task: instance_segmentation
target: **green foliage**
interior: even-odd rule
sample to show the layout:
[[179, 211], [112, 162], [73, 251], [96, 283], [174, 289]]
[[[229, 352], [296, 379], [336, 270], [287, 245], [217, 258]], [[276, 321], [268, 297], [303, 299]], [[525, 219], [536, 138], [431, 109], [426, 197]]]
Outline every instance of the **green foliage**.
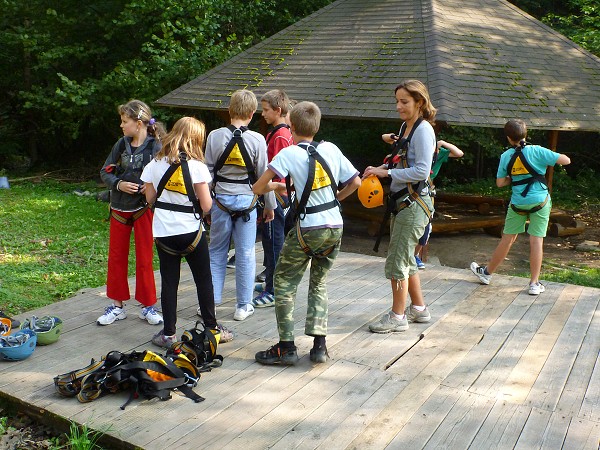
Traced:
[[103, 448], [97, 444], [102, 437], [102, 436], [110, 430], [110, 427], [103, 431], [96, 431], [92, 429], [85, 423], [79, 427], [75, 422], [71, 422], [69, 432], [66, 436], [67, 444], [58, 448], [62, 448], [72, 450], [100, 450]]
[[[119, 133], [116, 106], [132, 98], [139, 98], [149, 103], [325, 4], [332, 0], [313, 0], [302, 2], [287, 0], [184, 0], [176, 2], [164, 0], [92, 0], [87, 2], [36, 0], [23, 3], [19, 0], [0, 0], [0, 55], [8, 68], [0, 74], [0, 91], [6, 92], [6, 100], [0, 103], [0, 132], [3, 137], [3, 145], [0, 149], [0, 167], [16, 168], [9, 156], [15, 153], [28, 156], [30, 163], [42, 162], [46, 165], [91, 162], [100, 163]], [[170, 121], [172, 112], [162, 111], [158, 116], [164, 121]]]
[[5, 435], [9, 428], [8, 423], [8, 417], [2, 416], [4, 417], [0, 417], [0, 436]]
[[[37, 184], [15, 184], [9, 189], [0, 189], [0, 308], [13, 314], [40, 307], [71, 296], [83, 287], [96, 287], [106, 283], [107, 253], [109, 228], [107, 204], [96, 201], [93, 196], [77, 196], [72, 193], [76, 188], [93, 192], [97, 189], [93, 183], [78, 185], [47, 181]], [[131, 252], [130, 273], [134, 270], [133, 252]]]

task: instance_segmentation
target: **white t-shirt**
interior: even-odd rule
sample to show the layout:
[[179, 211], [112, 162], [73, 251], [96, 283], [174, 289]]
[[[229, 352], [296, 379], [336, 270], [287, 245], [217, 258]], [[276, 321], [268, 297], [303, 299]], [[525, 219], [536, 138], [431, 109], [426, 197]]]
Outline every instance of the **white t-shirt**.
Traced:
[[[199, 231], [200, 223], [195, 214], [168, 210], [157, 207], [154, 212], [153, 227], [153, 237], [159, 237], [172, 236]], [[183, 180], [181, 168], [178, 168], [169, 181], [158, 200], [179, 205], [192, 206], [187, 194]], [[156, 190], [164, 174], [170, 166], [164, 157], [160, 160], [153, 159], [144, 169], [140, 179], [144, 182], [151, 183]], [[198, 160], [190, 160], [188, 163], [192, 184], [205, 183], [210, 183], [212, 179], [206, 165]]]
[[[300, 200], [308, 178], [309, 160], [308, 152], [296, 144], [281, 150], [273, 159], [268, 167], [276, 173], [278, 177], [283, 179], [289, 174], [295, 187], [298, 201]], [[342, 153], [335, 144], [328, 142], [322, 142], [317, 146], [317, 150], [329, 167], [336, 183], [346, 184], [358, 175], [358, 171]], [[338, 206], [318, 213], [308, 214], [301, 220], [300, 225], [303, 230], [323, 228], [343, 228], [343, 221]], [[307, 206], [320, 205], [334, 200], [334, 195], [330, 185], [331, 183], [327, 174], [316, 161], [315, 179], [311, 194], [308, 199]], [[337, 186], [333, 188], [337, 191]]]

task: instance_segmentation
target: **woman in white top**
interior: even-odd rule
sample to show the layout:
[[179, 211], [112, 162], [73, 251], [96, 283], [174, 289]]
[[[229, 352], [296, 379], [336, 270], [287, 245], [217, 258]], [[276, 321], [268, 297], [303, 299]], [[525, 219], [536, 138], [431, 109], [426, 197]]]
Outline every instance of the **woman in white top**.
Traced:
[[152, 338], [152, 342], [156, 345], [168, 348], [176, 341], [177, 293], [179, 283], [181, 258], [186, 258], [196, 284], [199, 308], [206, 327], [220, 333], [220, 342], [227, 342], [233, 338], [232, 334], [216, 322], [212, 280], [207, 242], [201, 218], [204, 211], [210, 211], [212, 203], [209, 187], [211, 176], [204, 162], [203, 148], [206, 134], [204, 123], [192, 117], [183, 117], [177, 121], [172, 130], [163, 139], [162, 149], [145, 168], [141, 177], [146, 187], [145, 193], [148, 203], [155, 205], [153, 232], [160, 262], [161, 284], [161, 302], [164, 321], [164, 328]]

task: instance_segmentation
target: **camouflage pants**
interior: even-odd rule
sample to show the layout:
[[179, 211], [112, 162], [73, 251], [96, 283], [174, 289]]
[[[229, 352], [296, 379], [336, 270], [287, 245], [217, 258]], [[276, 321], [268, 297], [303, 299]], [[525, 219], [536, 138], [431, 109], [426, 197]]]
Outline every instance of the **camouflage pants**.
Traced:
[[307, 245], [316, 253], [323, 251], [333, 246], [334, 250], [325, 257], [312, 258], [305, 254], [298, 242], [295, 227], [287, 235], [275, 269], [274, 279], [275, 299], [275, 309], [279, 336], [281, 341], [294, 341], [294, 320], [293, 316], [297, 289], [309, 262], [311, 261], [307, 310], [305, 326], [305, 334], [312, 336], [327, 336], [328, 300], [326, 286], [327, 273], [331, 268], [339, 252], [343, 230], [339, 228], [333, 229], [317, 229], [304, 232], [303, 237]]

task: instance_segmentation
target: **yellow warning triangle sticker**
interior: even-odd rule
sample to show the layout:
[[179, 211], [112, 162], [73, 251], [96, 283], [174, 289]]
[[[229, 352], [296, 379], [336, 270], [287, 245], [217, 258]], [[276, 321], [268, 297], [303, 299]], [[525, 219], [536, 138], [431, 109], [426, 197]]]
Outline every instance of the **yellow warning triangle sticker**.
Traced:
[[511, 175], [525, 175], [529, 174], [529, 172], [525, 167], [521, 161], [520, 157], [517, 157], [511, 170]]
[[230, 153], [224, 164], [227, 165], [234, 165], [242, 167], [246, 167], [246, 165], [243, 158], [239, 147], [237, 143], [236, 143]]
[[316, 190], [321, 188], [326, 187], [331, 185], [331, 181], [327, 173], [323, 168], [321, 164], [316, 160], [315, 173], [315, 178], [311, 190]]
[[171, 176], [165, 186], [165, 189], [169, 191], [176, 192], [180, 193], [187, 196], [187, 190], [186, 190], [181, 166], [179, 166]]

